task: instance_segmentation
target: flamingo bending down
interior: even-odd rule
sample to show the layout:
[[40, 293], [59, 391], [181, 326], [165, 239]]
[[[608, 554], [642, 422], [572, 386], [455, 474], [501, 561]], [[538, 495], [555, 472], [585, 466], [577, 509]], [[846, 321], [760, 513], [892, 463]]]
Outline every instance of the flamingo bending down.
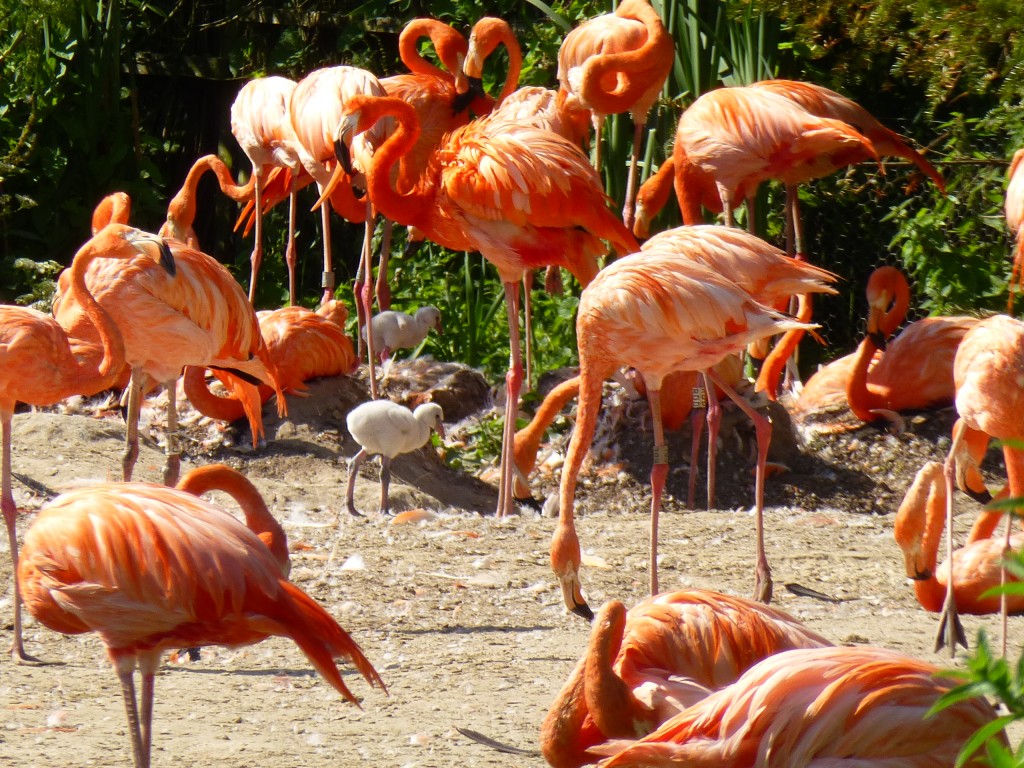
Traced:
[[[935, 713], [929, 710], [959, 682], [940, 674], [938, 667], [888, 649], [842, 646], [784, 651], [762, 660], [729, 686], [680, 713], [656, 730], [601, 764], [602, 768], [622, 768], [626, 766], [714, 766], [718, 768], [747, 768], [769, 764], [797, 768], [830, 765], [938, 766], [955, 764], [961, 749], [976, 731], [996, 719], [996, 711], [983, 697], [968, 697]], [[1006, 735], [1000, 730], [994, 737], [1006, 745]], [[978, 758], [967, 765], [981, 765]]]
[[599, 759], [590, 749], [610, 739], [638, 739], [713, 691], [730, 684], [761, 659], [787, 649], [824, 647], [832, 644], [785, 613], [754, 601], [704, 590], [685, 590], [652, 596], [627, 611], [620, 601], [609, 601], [598, 611], [586, 652], [551, 705], [541, 728], [541, 749], [547, 762], [556, 768], [575, 768]]
[[[1003, 452], [1007, 475], [1007, 492], [1012, 499], [1024, 496], [1024, 451], [1015, 446], [1024, 436], [1020, 415], [1024, 406], [1024, 389], [1020, 386], [1024, 378], [1024, 322], [1005, 315], [995, 315], [979, 321], [961, 340], [954, 362], [954, 380], [956, 388], [956, 408], [959, 415], [959, 429], [955, 430], [951, 447], [945, 463], [946, 493], [947, 559], [952, 562], [953, 488], [956, 471], [955, 462], [962, 454], [962, 443], [979, 433], [1003, 441]], [[953, 653], [957, 642], [964, 640], [957, 613], [955, 573], [951, 575], [952, 587], [947, 589], [940, 627], [939, 644], [947, 643]], [[1002, 610], [1002, 635], [1005, 654], [1006, 635], [1007, 596], [1003, 595]], [[1010, 547], [1010, 527], [1008, 518], [1003, 548], [1004, 554]]]
[[1024, 222], [1024, 162], [1024, 149], [1020, 149], [1015, 152], [1008, 170], [1008, 181], [1004, 206], [1005, 217], [1008, 229], [1014, 240], [1013, 265], [1009, 285], [1008, 313], [1012, 313], [1015, 291], [1024, 286], [1024, 232], [1021, 227]]
[[[358, 364], [353, 345], [343, 329], [348, 313], [343, 303], [333, 300], [314, 311], [296, 305], [257, 313], [261, 334], [265, 341], [269, 358], [275, 368], [281, 390], [291, 395], [305, 396], [307, 387], [304, 382], [314, 378], [352, 374]], [[208, 388], [204, 367], [187, 366], [183, 378], [183, 390], [193, 407], [205, 416], [231, 423], [246, 416], [247, 403], [235, 395], [219, 396]], [[265, 403], [275, 393], [271, 387], [261, 384], [258, 389], [261, 403]], [[231, 383], [221, 371], [213, 370], [214, 374], [230, 387]]]
[[366, 174], [368, 197], [383, 214], [400, 223], [415, 226], [435, 242], [454, 250], [475, 250], [495, 265], [505, 288], [511, 350], [510, 369], [506, 377], [506, 414], [502, 441], [501, 478], [498, 500], [498, 516], [509, 514], [512, 506], [512, 449], [516, 413], [523, 375], [519, 341], [518, 284], [526, 270], [553, 264], [570, 269], [585, 286], [597, 271], [597, 258], [607, 250], [601, 239], [608, 239], [621, 254], [637, 248], [634, 238], [609, 209], [598, 178], [579, 149], [559, 135], [505, 120], [498, 116], [486, 116], [452, 132], [437, 149], [415, 189], [404, 195], [397, 192], [390, 183], [390, 172], [399, 157], [415, 144], [419, 131], [414, 110], [398, 99], [357, 97], [348, 102], [344, 123], [338, 135], [346, 136], [373, 127], [381, 117], [394, 116], [399, 123], [393, 135], [377, 151]]
[[389, 515], [389, 502], [390, 462], [395, 456], [415, 450], [423, 446], [429, 440], [432, 430], [444, 438], [443, 415], [441, 407], [435, 403], [422, 403], [414, 411], [391, 401], [382, 399], [365, 402], [350, 411], [346, 418], [346, 424], [351, 437], [362, 447], [348, 463], [348, 480], [346, 498], [347, 510], [353, 515], [360, 516], [354, 505], [354, 489], [359, 466], [371, 455], [381, 455], [381, 495], [379, 514]]
[[114, 222], [103, 227], [79, 249], [67, 271], [65, 297], [77, 303], [94, 330], [95, 340], [81, 343], [69, 329], [53, 318], [28, 307], [0, 305], [0, 420], [2, 424], [2, 486], [0, 502], [7, 531], [14, 576], [14, 633], [11, 654], [16, 662], [33, 660], [25, 652], [22, 638], [16, 526], [17, 509], [12, 489], [12, 423], [16, 404], [51, 405], [73, 395], [92, 395], [113, 385], [120, 377], [125, 365], [125, 345], [118, 322], [95, 299], [85, 278], [88, 267], [98, 259], [107, 259], [123, 268], [125, 260], [138, 257], [147, 260], [161, 270], [174, 275], [175, 263], [162, 238]]
[[237, 185], [225, 163], [215, 155], [205, 155], [196, 160], [190, 169], [182, 186], [168, 204], [167, 217], [159, 232], [161, 236], [180, 240], [190, 247], [199, 250], [200, 245], [193, 226], [197, 210], [196, 199], [197, 187], [203, 175], [208, 171], [213, 171], [222, 192], [236, 202], [245, 202], [253, 197], [257, 174], [252, 176], [246, 185]]
[[600, 170], [601, 127], [606, 115], [629, 111], [635, 124], [622, 219], [628, 229], [633, 229], [634, 205], [640, 147], [648, 113], [656, 101], [674, 64], [674, 41], [666, 30], [658, 13], [647, 0], [623, 0], [614, 12], [587, 20], [567, 34], [559, 49], [557, 75], [561, 91], [567, 94], [569, 102], [591, 111], [595, 132], [596, 157], [595, 164]]
[[[132, 370], [128, 401], [126, 448], [123, 460], [124, 480], [130, 480], [138, 452], [138, 427], [142, 396], [155, 383], [163, 383], [168, 393], [168, 432], [167, 457], [163, 472], [165, 484], [175, 483], [180, 467], [177, 436], [176, 382], [186, 365], [223, 368], [236, 392], [244, 400], [253, 430], [254, 446], [262, 434], [259, 394], [256, 385], [261, 382], [273, 387], [278, 396], [278, 411], [284, 415], [286, 404], [260, 331], [257, 317], [242, 288], [224, 266], [206, 254], [173, 240], [170, 245], [178, 271], [173, 278], [149, 260], [137, 258], [126, 263], [108, 259], [93, 260], [86, 273], [86, 282], [95, 297], [123, 331], [126, 359]], [[65, 280], [62, 274], [60, 294], [54, 305], [54, 316], [83, 338], [93, 338], [97, 331], [72, 296], [65, 296]]]
[[[561, 475], [559, 519], [551, 545], [551, 565], [560, 583], [566, 608], [586, 617], [592, 615], [581, 593], [579, 573], [581, 558], [574, 520], [576, 478], [595, 431], [603, 381], [624, 365], [634, 367], [645, 381], [654, 427], [654, 458], [652, 472], [650, 577], [652, 594], [657, 592], [657, 535], [661, 496], [668, 470], [667, 453], [661, 418], [660, 391], [664, 377], [676, 370], [702, 371], [754, 421], [758, 442], [756, 497], [757, 540], [756, 595], [766, 603], [771, 595], [771, 576], [764, 550], [762, 517], [764, 471], [771, 425], [711, 369], [726, 356], [742, 351], [749, 342], [796, 328], [814, 327], [788, 318], [753, 299], [745, 290], [703, 264], [682, 257], [677, 251], [667, 248], [646, 250], [621, 259], [604, 268], [582, 294], [577, 319], [577, 332], [580, 367], [580, 390], [576, 424]], [[807, 289], [821, 289], [817, 278], [806, 280]]]
[[[221, 509], [183, 491], [150, 484], [127, 483], [99, 485], [66, 493], [46, 505], [26, 535], [18, 574], [27, 609], [42, 624], [65, 635], [97, 631], [122, 684], [136, 768], [149, 768], [154, 681], [164, 650], [186, 646], [252, 644], [272, 636], [291, 637], [323, 677], [349, 701], [359, 704], [342, 679], [333, 659], [349, 659], [371, 686], [385, 687], [377, 672], [350, 636], [321, 606], [282, 575], [280, 565], [258, 536]], [[136, 666], [142, 675], [142, 691], [137, 703], [133, 678]]]

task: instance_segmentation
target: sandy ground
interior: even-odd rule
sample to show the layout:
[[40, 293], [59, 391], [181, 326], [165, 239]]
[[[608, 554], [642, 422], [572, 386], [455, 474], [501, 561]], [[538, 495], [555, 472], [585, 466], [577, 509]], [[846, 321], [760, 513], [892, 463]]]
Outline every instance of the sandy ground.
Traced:
[[[313, 387], [313, 396], [295, 403], [287, 421], [268, 416], [269, 443], [256, 451], [246, 448], [244, 431], [224, 433], [193, 418], [191, 431], [210, 437], [191, 446], [189, 462], [224, 460], [243, 470], [261, 490], [289, 534], [294, 579], [339, 619], [375, 665], [388, 686], [388, 695], [372, 689], [348, 666], [342, 672], [363, 708], [346, 703], [317, 676], [294, 644], [277, 638], [240, 650], [206, 648], [200, 663], [166, 663], [156, 683], [153, 766], [226, 766], [541, 766], [541, 757], [503, 754], [465, 738], [455, 727], [469, 728], [521, 748], [536, 749], [540, 721], [587, 643], [589, 626], [564, 610], [547, 561], [554, 519], [527, 511], [507, 521], [493, 519], [493, 488], [446, 468], [434, 455], [418, 454], [398, 463], [392, 497], [394, 511], [422, 507], [434, 513], [427, 521], [403, 525], [371, 516], [357, 521], [344, 513], [345, 458], [354, 451], [342, 425], [348, 386], [326, 381]], [[937, 620], [917, 606], [892, 537], [892, 514], [917, 467], [928, 457], [943, 455], [950, 413], [911, 422], [908, 433], [896, 437], [872, 428], [784, 446], [791, 471], [770, 481], [766, 544], [774, 572], [776, 604], [837, 643], [879, 645], [948, 665], [950, 658], [931, 653]], [[28, 619], [26, 645], [47, 664], [19, 667], [0, 657], [0, 765], [41, 766], [132, 765], [120, 690], [100, 643], [93, 635], [63, 637]], [[662, 589], [698, 587], [749, 596], [753, 582], [753, 521], [749, 510], [752, 482], [741, 439], [730, 459], [728, 432], [719, 483], [723, 509], [689, 512], [678, 499], [685, 484], [685, 461], [675, 458], [662, 523]], [[613, 597], [635, 604], [647, 591], [647, 467], [624, 446], [611, 467], [596, 465], [581, 487], [578, 529], [587, 557], [582, 579], [593, 606]], [[15, 420], [15, 494], [25, 511], [18, 523], [23, 534], [46, 495], [119, 476], [122, 425], [117, 417], [48, 412], [19, 414]], [[11, 643], [10, 562], [0, 556], [0, 645]], [[158, 481], [162, 457], [153, 438], [144, 447], [136, 479]], [[358, 505], [372, 512], [379, 497], [373, 468], [358, 483]], [[983, 627], [995, 638], [999, 624], [993, 617], [964, 617], [969, 638]], [[795, 582], [838, 599], [838, 603], [793, 595], [783, 585]], [[1011, 648], [1021, 648], [1024, 630], [1018, 618], [1011, 621]], [[558, 473], [549, 469], [537, 482], [541, 492], [554, 489]], [[635, 429], [623, 432], [643, 441], [647, 435]]]

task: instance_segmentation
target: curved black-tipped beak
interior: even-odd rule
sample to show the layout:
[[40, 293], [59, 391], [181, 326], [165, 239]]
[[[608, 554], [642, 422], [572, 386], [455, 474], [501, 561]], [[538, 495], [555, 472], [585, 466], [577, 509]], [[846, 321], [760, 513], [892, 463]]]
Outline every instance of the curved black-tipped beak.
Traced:
[[879, 331], [874, 331], [867, 334], [872, 343], [880, 350], [885, 351], [887, 346], [887, 340], [884, 334]]
[[465, 79], [468, 83], [468, 89], [463, 93], [458, 93], [452, 103], [452, 114], [456, 115], [466, 110], [469, 106], [476, 98], [486, 96], [481, 78], [475, 78], [469, 77]]
[[176, 264], [171, 250], [166, 240], [162, 236], [159, 240], [160, 257], [159, 262], [162, 268], [166, 271], [169, 276], [176, 277]]
[[334, 149], [336, 158], [345, 172], [350, 176], [354, 175], [349, 146], [340, 137], [334, 141]]
[[572, 609], [572, 613], [573, 613], [583, 618], [589, 622], [593, 621], [595, 615], [587, 603], [576, 603]]

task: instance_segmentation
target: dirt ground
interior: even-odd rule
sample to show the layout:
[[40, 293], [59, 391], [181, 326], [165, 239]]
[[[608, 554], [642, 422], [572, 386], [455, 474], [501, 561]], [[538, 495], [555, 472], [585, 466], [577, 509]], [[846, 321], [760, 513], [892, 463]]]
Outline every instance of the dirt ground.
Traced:
[[[421, 523], [399, 524], [372, 516], [354, 520], [344, 512], [345, 461], [355, 450], [344, 428], [344, 412], [366, 394], [362, 382], [334, 378], [313, 383], [308, 398], [290, 398], [290, 417], [279, 420], [267, 407], [267, 444], [253, 451], [244, 426], [225, 429], [185, 409], [186, 466], [222, 460], [242, 470], [258, 486], [289, 534], [294, 580], [325, 606], [359, 643], [388, 685], [388, 695], [369, 688], [350, 666], [343, 669], [346, 682], [362, 701], [362, 710], [342, 701], [291, 643], [277, 638], [239, 650], [207, 648], [200, 663], [166, 663], [156, 685], [152, 765], [305, 768], [360, 764], [386, 766], [541, 766], [541, 757], [504, 754], [474, 742], [455, 729], [469, 728], [520, 748], [536, 749], [540, 720], [586, 645], [589, 626], [564, 610], [547, 559], [554, 519], [525, 508], [510, 520], [494, 519], [495, 491], [485, 480], [449, 469], [430, 448], [397, 461], [392, 488], [393, 512], [422, 507], [433, 514]], [[767, 494], [767, 551], [774, 572], [776, 604], [837, 643], [881, 645], [948, 665], [948, 656], [931, 653], [937, 620], [917, 605], [892, 536], [892, 515], [917, 469], [929, 458], [943, 458], [953, 417], [950, 410], [908, 418], [905, 433], [896, 436], [873, 427], [816, 436], [794, 427], [781, 409], [774, 409], [773, 458], [790, 469], [769, 479]], [[119, 686], [96, 636], [60, 636], [28, 619], [28, 650], [49, 663], [19, 667], [0, 657], [0, 766], [129, 766], [131, 758]], [[643, 402], [631, 402], [609, 388], [600, 455], [580, 482], [577, 525], [585, 553], [584, 588], [593, 607], [613, 597], [632, 605], [644, 596], [647, 585], [649, 437]], [[663, 590], [697, 586], [749, 597], [753, 585], [752, 440], [749, 427], [730, 414], [721, 439], [717, 510], [685, 509], [689, 430], [671, 436], [672, 466], [662, 522], [660, 571]], [[120, 476], [121, 418], [91, 402], [63, 408], [15, 416], [14, 463], [22, 535], [49, 495]], [[449, 441], [455, 441], [481, 414], [488, 388], [477, 381], [474, 397], [459, 395], [447, 402]], [[568, 432], [565, 423], [545, 448], [534, 489], [538, 497], [555, 491]], [[0, 556], [0, 645], [10, 646], [12, 597], [9, 557]], [[159, 482], [161, 430], [148, 427], [136, 479]], [[357, 505], [375, 512], [378, 495], [375, 464], [359, 478]], [[982, 628], [997, 637], [995, 617], [963, 617], [970, 639]], [[978, 505], [959, 495], [961, 537]], [[799, 596], [785, 587], [794, 582], [834, 598], [834, 602]], [[1012, 619], [1010, 648], [1021, 648], [1024, 626]], [[147, 408], [143, 419], [156, 421], [157, 409]]]

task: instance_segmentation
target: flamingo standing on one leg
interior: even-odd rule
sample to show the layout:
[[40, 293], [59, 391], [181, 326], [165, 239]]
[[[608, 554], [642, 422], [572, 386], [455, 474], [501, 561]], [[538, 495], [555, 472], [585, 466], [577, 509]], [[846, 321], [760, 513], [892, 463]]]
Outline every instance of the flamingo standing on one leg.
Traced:
[[[186, 365], [223, 368], [247, 405], [250, 423], [254, 425], [254, 445], [262, 434], [258, 382], [270, 384], [278, 395], [278, 412], [286, 412], [286, 404], [260, 331], [257, 316], [240, 285], [224, 266], [206, 254], [173, 240], [170, 245], [178, 269], [174, 278], [154, 266], [151, 260], [138, 258], [127, 262], [99, 259], [90, 263], [85, 279], [96, 300], [106, 309], [122, 330], [126, 360], [133, 370], [129, 389], [125, 456], [123, 460], [124, 480], [130, 480], [138, 452], [138, 426], [143, 392], [162, 382], [168, 393], [168, 431], [167, 458], [163, 472], [165, 484], [176, 482], [180, 466], [177, 438], [176, 382]], [[54, 302], [54, 316], [82, 338], [93, 338], [97, 331], [72, 296], [65, 296], [63, 276], [58, 299]]]
[[356, 97], [349, 102], [341, 135], [366, 130], [384, 116], [393, 115], [399, 122], [394, 134], [377, 150], [367, 174], [367, 192], [375, 207], [397, 222], [418, 227], [427, 237], [452, 250], [476, 250], [496, 266], [505, 289], [511, 350], [510, 369], [506, 378], [506, 411], [502, 442], [501, 473], [497, 512], [500, 517], [511, 512], [513, 465], [511, 454], [519, 395], [523, 377], [518, 316], [518, 283], [526, 270], [553, 264], [567, 267], [585, 285], [597, 271], [597, 257], [607, 250], [601, 239], [608, 239], [621, 254], [637, 249], [634, 238], [609, 209], [597, 176], [580, 151], [561, 136], [489, 115], [454, 131], [436, 151], [415, 189], [404, 195], [394, 190], [389, 177], [396, 160], [415, 143], [418, 131], [414, 109], [398, 99]]
[[[679, 713], [656, 730], [604, 762], [601, 768], [623, 768], [627, 766], [715, 766], [719, 768], [747, 768], [769, 764], [797, 768], [830, 765], [953, 766], [966, 743], [980, 728], [991, 725], [998, 715], [983, 696], [964, 698], [936, 713], [931, 708], [959, 682], [933, 665], [887, 649], [843, 646], [783, 651], [768, 657], [745, 672], [736, 682]], [[1000, 730], [993, 735], [1005, 747], [1006, 735]], [[980, 760], [972, 760], [969, 765], [980, 765]]]
[[590, 749], [612, 739], [635, 739], [643, 736], [689, 706], [735, 681], [740, 675], [763, 658], [788, 649], [825, 647], [832, 644], [782, 611], [746, 599], [705, 590], [684, 590], [651, 596], [627, 611], [620, 601], [609, 601], [598, 611], [587, 650], [550, 707], [541, 729], [541, 751], [554, 768], [576, 768], [599, 759]]
[[674, 43], [658, 14], [647, 0], [623, 0], [614, 12], [587, 20], [567, 34], [559, 49], [557, 75], [561, 90], [568, 95], [568, 100], [592, 112], [595, 132], [596, 156], [595, 165], [600, 169], [601, 127], [606, 115], [630, 111], [634, 124], [634, 135], [623, 210], [623, 222], [632, 230], [640, 147], [648, 113], [656, 101], [674, 63]]
[[[1002, 441], [1009, 496], [1016, 499], [1024, 495], [1024, 451], [1015, 444], [1024, 438], [1024, 429], [1020, 417], [1024, 403], [1024, 322], [1005, 315], [995, 315], [979, 321], [961, 340], [954, 362], [955, 401], [960, 423], [955, 431], [949, 455], [945, 463], [947, 498], [946, 504], [947, 560], [952, 561], [953, 487], [956, 471], [954, 464], [961, 453], [963, 443], [971, 434], [980, 433]], [[958, 641], [966, 646], [957, 614], [955, 572], [950, 579], [943, 608], [938, 643], [947, 643], [953, 653]], [[1002, 606], [1002, 635], [1005, 655], [1007, 603], [1004, 594]], [[1010, 547], [1010, 528], [1008, 519], [1004, 544], [1004, 554]]]
[[174, 260], [162, 239], [120, 224], [110, 224], [102, 228], [79, 249], [67, 271], [65, 296], [76, 303], [90, 323], [97, 339], [82, 345], [58, 321], [31, 308], [5, 305], [0, 306], [0, 418], [2, 428], [2, 513], [6, 524], [14, 575], [14, 635], [11, 653], [16, 662], [32, 660], [25, 652], [22, 639], [16, 527], [17, 510], [12, 487], [12, 422], [16, 402], [34, 405], [50, 405], [73, 395], [90, 395], [112, 386], [120, 377], [125, 364], [125, 344], [116, 320], [94, 299], [85, 277], [90, 264], [102, 257], [123, 268], [125, 259], [142, 258], [170, 274], [174, 274]]
[[[334, 658], [350, 659], [371, 686], [385, 687], [376, 670], [348, 634], [321, 606], [282, 575], [280, 564], [257, 535], [223, 510], [185, 492], [152, 484], [129, 483], [100, 485], [67, 493], [47, 504], [26, 535], [18, 574], [27, 609], [43, 624], [63, 634], [98, 632], [122, 685], [136, 768], [150, 767], [154, 682], [163, 651], [187, 646], [252, 644], [272, 636], [291, 637], [323, 677], [349, 701], [359, 704], [340, 677]], [[142, 678], [140, 701], [135, 698], [134, 672], [138, 667]]]
[[[592, 613], [582, 596], [579, 577], [580, 547], [574, 521], [576, 477], [594, 435], [603, 381], [624, 365], [634, 367], [644, 379], [654, 427], [654, 456], [652, 472], [650, 576], [652, 594], [657, 593], [657, 534], [662, 492], [668, 470], [667, 453], [661, 417], [660, 391], [664, 377], [676, 370], [702, 371], [754, 421], [758, 445], [755, 502], [757, 529], [756, 596], [766, 603], [771, 597], [771, 578], [763, 543], [763, 488], [770, 424], [711, 369], [728, 355], [741, 352], [749, 342], [793, 329], [814, 327], [791, 319], [755, 301], [745, 290], [710, 268], [681, 256], [676, 250], [667, 247], [634, 253], [604, 268], [582, 294], [576, 323], [580, 366], [580, 390], [576, 425], [561, 474], [559, 519], [551, 546], [551, 565], [560, 583], [566, 608], [588, 618]], [[802, 289], [821, 289], [817, 277], [803, 280]]]

